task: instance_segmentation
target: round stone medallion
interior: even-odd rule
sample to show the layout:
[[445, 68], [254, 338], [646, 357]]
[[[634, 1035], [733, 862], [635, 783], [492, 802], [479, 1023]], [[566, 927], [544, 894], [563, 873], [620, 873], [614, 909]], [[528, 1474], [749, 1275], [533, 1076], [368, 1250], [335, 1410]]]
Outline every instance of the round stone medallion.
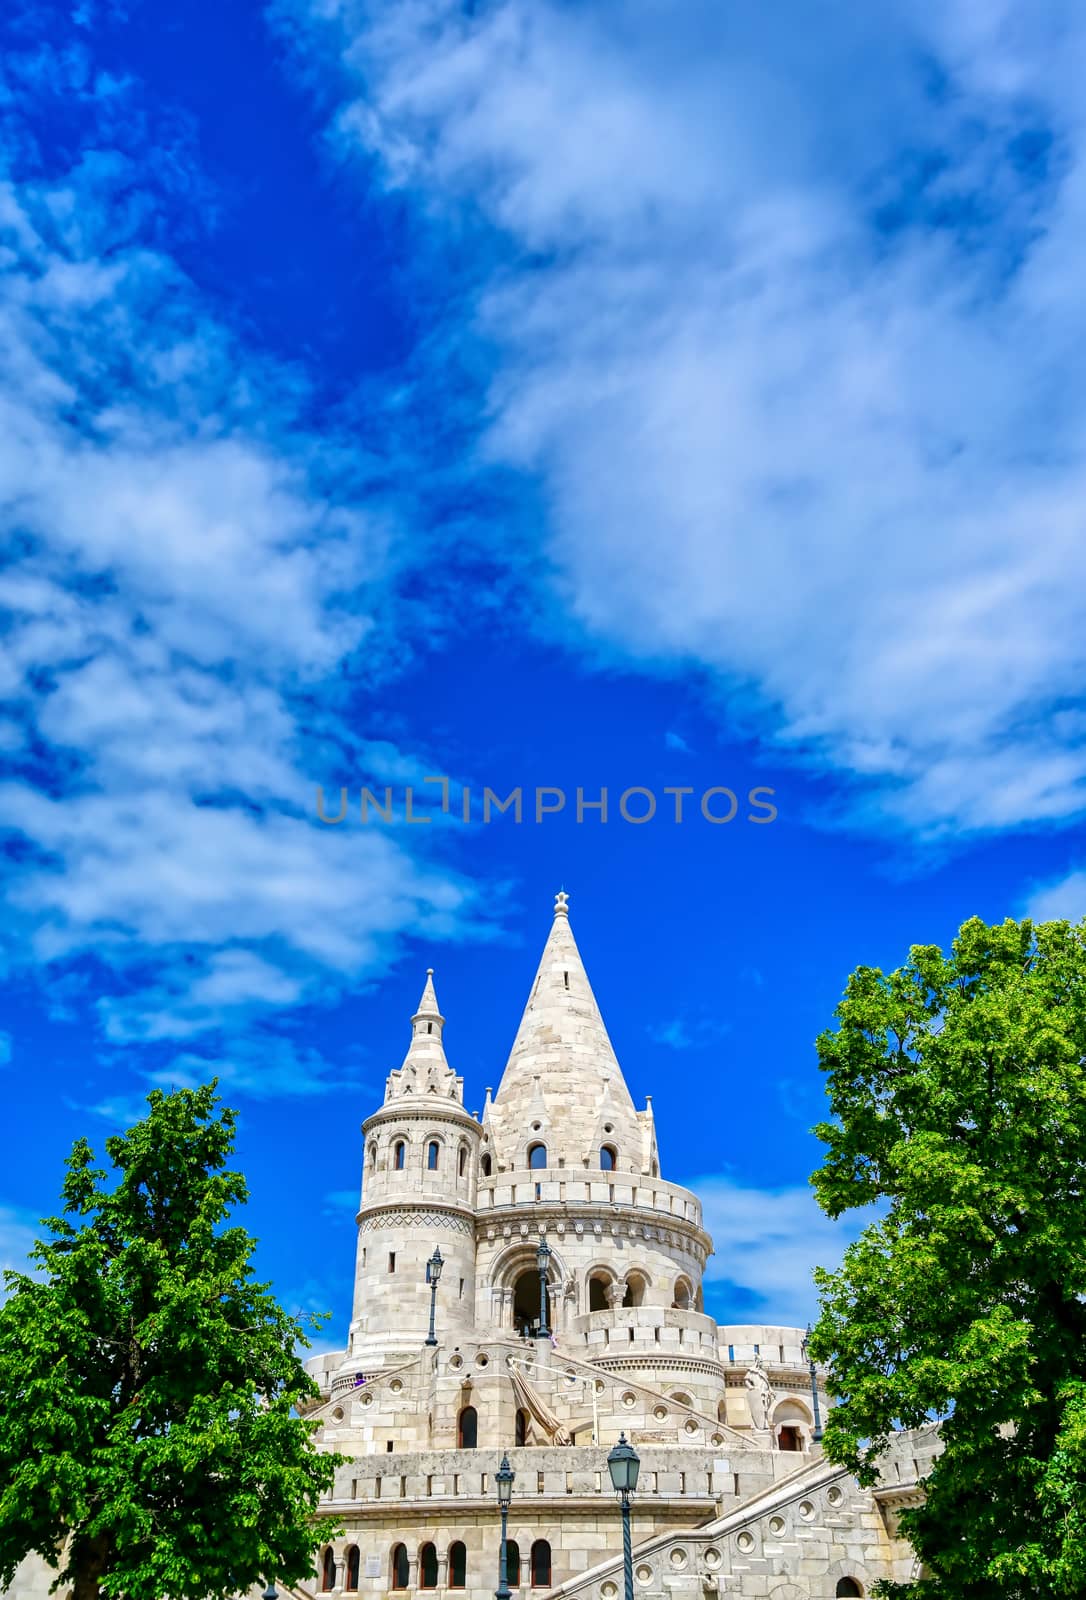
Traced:
[[646, 1585], [652, 1581], [654, 1575], [652, 1567], [646, 1563], [642, 1563], [637, 1566], [635, 1570], [635, 1575], [639, 1583]]
[[842, 1490], [838, 1486], [833, 1486], [827, 1492], [827, 1500], [830, 1506], [837, 1507], [842, 1504], [844, 1497]]
[[742, 1530], [737, 1536], [736, 1543], [739, 1550], [747, 1554], [754, 1549], [755, 1541], [753, 1536], [748, 1530]]
[[805, 1521], [809, 1521], [813, 1519], [815, 1515], [815, 1506], [810, 1500], [805, 1500], [799, 1504], [799, 1514]]
[[770, 1517], [769, 1524], [769, 1530], [776, 1538], [784, 1533], [786, 1526], [785, 1520], [779, 1516]]
[[653, 1414], [656, 1419], [661, 1421], [667, 1418], [668, 1414], [667, 1408], [663, 1406], [656, 1406], [654, 1410]]
[[617, 1585], [613, 1582], [609, 1580], [601, 1585], [600, 1593], [604, 1600], [613, 1600], [617, 1596], [618, 1590]]
[[688, 1560], [688, 1556], [686, 1550], [681, 1547], [675, 1547], [670, 1552], [670, 1561], [672, 1566], [677, 1570], [681, 1570], [686, 1567]]
[[621, 1397], [621, 1401], [624, 1406], [628, 1408], [634, 1407], [637, 1402], [637, 1397], [633, 1392], [627, 1391]]
[[704, 1553], [704, 1560], [707, 1567], [711, 1570], [716, 1570], [722, 1565], [722, 1555], [720, 1550], [716, 1546], [711, 1546], [706, 1549]]

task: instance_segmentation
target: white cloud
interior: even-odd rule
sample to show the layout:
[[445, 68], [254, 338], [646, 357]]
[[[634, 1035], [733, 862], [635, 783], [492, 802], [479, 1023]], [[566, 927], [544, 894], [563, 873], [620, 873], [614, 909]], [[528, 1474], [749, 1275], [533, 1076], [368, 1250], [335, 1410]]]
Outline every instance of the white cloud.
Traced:
[[[29, 1272], [31, 1267], [27, 1260], [28, 1253], [33, 1246], [40, 1231], [35, 1220], [25, 1210], [0, 1204], [0, 1274], [4, 1271]], [[0, 1275], [0, 1302], [7, 1298], [7, 1289]]]
[[1036, 886], [1030, 894], [1022, 914], [1037, 921], [1064, 920], [1077, 923], [1086, 918], [1086, 870], [1077, 870], [1056, 881]]
[[752, 1292], [760, 1301], [754, 1309], [719, 1315], [736, 1323], [755, 1321], [763, 1315], [768, 1322], [785, 1326], [803, 1326], [817, 1315], [817, 1297], [811, 1277], [816, 1265], [832, 1270], [839, 1266], [846, 1246], [872, 1218], [867, 1216], [832, 1221], [819, 1209], [810, 1188], [760, 1189], [740, 1184], [725, 1176], [683, 1180], [702, 1200], [704, 1225], [713, 1238], [716, 1252], [706, 1267], [706, 1282], [729, 1282]]
[[636, 4], [623, 13], [514, 0], [476, 9], [430, 0], [389, 8], [284, 0], [278, 11], [304, 47], [336, 49], [360, 91], [335, 122], [339, 150], [377, 152], [391, 183], [412, 191], [435, 225], [462, 229], [480, 215], [498, 231], [477, 233], [481, 272], [473, 323], [496, 362], [485, 413], [484, 456], [536, 479], [549, 517], [548, 554], [571, 629], [649, 667], [697, 664], [745, 701], [783, 753], [836, 769], [857, 782], [852, 809], [925, 833], [1067, 822], [1086, 807], [1086, 724], [1079, 710], [1086, 658], [1081, 596], [1086, 578], [1086, 391], [1075, 355], [1086, 319], [1076, 286], [1086, 232], [1086, 168], [1080, 83], [1086, 63], [1086, 23], [1053, 2], [1022, 13], [959, 1], [932, 13], [892, 2], [875, 13], [820, 5], [803, 31], [781, 6], [668, 10]]
[[712, 1017], [690, 1017], [681, 1015], [650, 1026], [647, 1030], [651, 1039], [656, 1043], [675, 1050], [683, 1050], [707, 1047], [730, 1032], [730, 1025]]
[[[343, 694], [344, 669], [353, 667], [359, 695], [374, 673], [367, 651], [388, 659], [403, 619], [388, 604], [408, 560], [393, 517], [364, 489], [354, 443], [301, 420], [309, 399], [300, 376], [249, 351], [212, 315], [173, 260], [141, 243], [154, 207], [140, 163], [104, 145], [57, 182], [3, 179], [0, 147], [0, 514], [8, 561], [0, 580], [0, 621], [7, 635], [0, 673], [7, 780], [0, 787], [0, 829], [19, 847], [6, 872], [9, 928], [18, 957], [55, 966], [91, 956], [108, 973], [97, 1008], [107, 1037], [121, 1043], [211, 1037], [235, 1088], [258, 1081], [250, 1065], [229, 1067], [240, 1030], [303, 1002], [328, 998], [391, 961], [407, 933], [432, 940], [483, 932], [472, 882], [443, 861], [440, 847], [394, 829], [327, 829], [315, 820], [315, 785], [363, 775], [371, 754], [396, 776], [429, 764], [355, 730], [362, 708]], [[258, 1076], [263, 1092], [310, 1092], [329, 1083], [327, 1066], [266, 1038], [270, 1068]]]
[[6, 1066], [11, 1063], [12, 1055], [12, 1042], [11, 1035], [5, 1032], [0, 1032], [0, 1066]]

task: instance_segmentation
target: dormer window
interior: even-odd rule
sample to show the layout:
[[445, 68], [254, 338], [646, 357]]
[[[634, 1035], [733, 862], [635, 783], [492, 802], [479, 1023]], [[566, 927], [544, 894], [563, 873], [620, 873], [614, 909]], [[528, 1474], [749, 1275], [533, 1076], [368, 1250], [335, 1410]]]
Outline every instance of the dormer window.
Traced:
[[490, 1153], [484, 1153], [481, 1158], [481, 1169], [484, 1177], [489, 1177], [492, 1172], [492, 1159]]
[[547, 1167], [547, 1147], [541, 1143], [535, 1143], [529, 1147], [527, 1154], [529, 1169], [542, 1169]]
[[616, 1169], [617, 1161], [617, 1153], [615, 1149], [612, 1145], [603, 1145], [600, 1150], [600, 1164], [601, 1170], [612, 1171]]

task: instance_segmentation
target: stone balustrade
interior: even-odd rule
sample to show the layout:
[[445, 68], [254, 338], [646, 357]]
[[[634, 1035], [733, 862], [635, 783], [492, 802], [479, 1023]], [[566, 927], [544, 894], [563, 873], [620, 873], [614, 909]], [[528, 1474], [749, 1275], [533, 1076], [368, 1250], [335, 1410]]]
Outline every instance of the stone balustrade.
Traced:
[[608, 1172], [586, 1170], [579, 1174], [564, 1168], [525, 1168], [498, 1173], [478, 1180], [476, 1207], [479, 1212], [532, 1203], [597, 1206], [611, 1205], [635, 1208], [654, 1213], [657, 1220], [664, 1216], [687, 1222], [700, 1229], [702, 1222], [701, 1206], [696, 1197], [683, 1187], [641, 1174], [618, 1171]]

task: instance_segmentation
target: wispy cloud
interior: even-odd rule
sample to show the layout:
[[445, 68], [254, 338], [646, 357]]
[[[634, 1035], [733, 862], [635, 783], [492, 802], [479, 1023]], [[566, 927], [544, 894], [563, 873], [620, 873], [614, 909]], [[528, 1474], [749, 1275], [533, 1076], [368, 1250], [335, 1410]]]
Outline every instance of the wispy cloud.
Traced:
[[[365, 772], [370, 753], [401, 773], [425, 760], [367, 740], [341, 687], [349, 667], [362, 695], [401, 634], [392, 599], [409, 566], [394, 509], [369, 481], [356, 443], [311, 422], [313, 401], [300, 374], [254, 354], [209, 309], [174, 260], [157, 245], [155, 168], [126, 129], [124, 106], [133, 91], [44, 52], [6, 90], [0, 127], [0, 241], [6, 261], [0, 296], [0, 526], [6, 557], [0, 599], [6, 646], [0, 669], [6, 780], [0, 786], [0, 841], [8, 846], [6, 881], [13, 955], [52, 969], [70, 1007], [86, 1000], [74, 964], [94, 965], [103, 1037], [122, 1044], [201, 1039], [235, 1087], [251, 1087], [255, 1074], [233, 1048], [255, 1022], [327, 998], [395, 957], [406, 931], [429, 940], [486, 933], [472, 882], [441, 856], [442, 845], [387, 831], [325, 829], [314, 819], [314, 786], [331, 772]], [[19, 115], [34, 95], [71, 89], [90, 106], [89, 151], [60, 179], [36, 175]], [[286, 1042], [259, 1077], [278, 1092], [310, 1092], [327, 1074]]]
[[691, 747], [685, 738], [676, 730], [668, 729], [665, 734], [665, 745], [668, 749], [687, 754], [691, 753]]
[[693, 1018], [682, 1015], [649, 1027], [648, 1032], [651, 1039], [656, 1043], [675, 1050], [686, 1050], [706, 1047], [727, 1034], [730, 1026], [716, 1018], [704, 1017]]
[[[817, 1298], [811, 1277], [816, 1265], [831, 1269], [838, 1267], [845, 1248], [871, 1218], [866, 1216], [832, 1221], [820, 1211], [810, 1188], [759, 1189], [721, 1175], [684, 1180], [703, 1202], [704, 1225], [714, 1239], [716, 1250], [706, 1269], [706, 1283], [720, 1285], [714, 1297], [719, 1317], [739, 1323], [758, 1320], [762, 1312], [780, 1326], [803, 1326], [817, 1314]], [[728, 1285], [744, 1290], [740, 1307], [728, 1305]]]
[[[41, 1230], [36, 1219], [23, 1209], [0, 1205], [0, 1272], [7, 1270], [23, 1272], [30, 1270], [27, 1257]], [[0, 1302], [7, 1297], [7, 1290], [0, 1275]]]
[[926, 11], [892, 0], [876, 12], [818, 4], [801, 31], [780, 6], [628, 9], [619, 29], [607, 9], [510, 0], [480, 8], [429, 0], [389, 8], [281, 0], [276, 13], [301, 50], [329, 54], [356, 94], [339, 105], [330, 138], [347, 160], [360, 150], [382, 161], [388, 184], [415, 198], [432, 231], [475, 229], [475, 301], [454, 301], [447, 342], [477, 338], [491, 381], [477, 399], [482, 457], [537, 486], [549, 564], [570, 636], [654, 668], [696, 664], [777, 748], [847, 777], [846, 815], [928, 834], [1066, 823], [1086, 807], [1082, 507], [1086, 492], [1086, 389], [1076, 357], [1086, 318], [1077, 286], [1086, 227], [1083, 99], [1086, 22], [1052, 0], [1023, 11], [962, 0]]
[[1021, 913], [1038, 921], [1055, 920], [1066, 920], [1077, 923], [1086, 917], [1086, 870], [1078, 869], [1055, 881], [1034, 886]]

